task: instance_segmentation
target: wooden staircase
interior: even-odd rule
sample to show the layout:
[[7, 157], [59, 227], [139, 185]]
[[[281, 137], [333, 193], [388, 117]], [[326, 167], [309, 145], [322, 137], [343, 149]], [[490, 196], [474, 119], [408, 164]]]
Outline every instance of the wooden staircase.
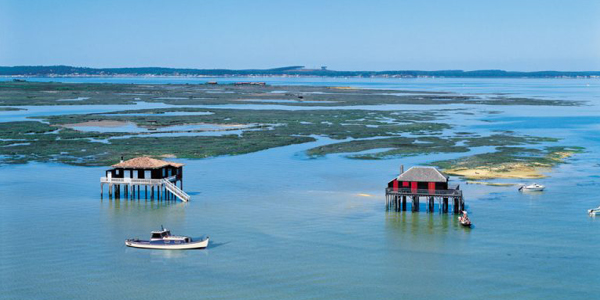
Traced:
[[189, 201], [191, 197], [186, 193], [170, 181], [167, 179], [163, 179], [162, 182], [167, 190], [184, 202], [188, 202]]

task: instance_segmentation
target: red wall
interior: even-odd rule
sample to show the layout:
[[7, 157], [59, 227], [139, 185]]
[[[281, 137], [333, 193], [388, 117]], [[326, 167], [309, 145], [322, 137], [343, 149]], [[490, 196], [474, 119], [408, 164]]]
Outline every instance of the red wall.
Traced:
[[435, 191], [435, 182], [429, 182], [428, 185], [428, 189], [431, 191]]

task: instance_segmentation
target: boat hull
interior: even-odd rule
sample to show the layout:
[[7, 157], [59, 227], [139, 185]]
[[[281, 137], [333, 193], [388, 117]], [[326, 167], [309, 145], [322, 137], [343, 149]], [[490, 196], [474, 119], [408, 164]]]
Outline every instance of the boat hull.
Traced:
[[162, 243], [146, 241], [128, 240], [125, 241], [125, 245], [129, 247], [144, 249], [165, 250], [184, 250], [199, 249], [203, 249], [207, 247], [209, 242], [209, 237], [200, 241], [195, 241], [188, 243], [178, 243], [180, 244], [172, 243]]
[[461, 226], [466, 227], [471, 227], [472, 224], [470, 220], [466, 221], [461, 218], [462, 217], [458, 217], [459, 222]]
[[542, 187], [540, 188], [524, 188], [521, 190], [526, 191], [542, 191], [545, 189]]

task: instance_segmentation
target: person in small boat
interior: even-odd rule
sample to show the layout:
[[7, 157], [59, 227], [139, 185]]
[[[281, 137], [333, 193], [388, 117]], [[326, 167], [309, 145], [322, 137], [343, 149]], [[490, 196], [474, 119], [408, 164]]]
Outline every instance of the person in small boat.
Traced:
[[464, 222], [468, 222], [470, 221], [468, 217], [468, 215], [466, 211], [461, 212], [463, 213], [462, 219], [460, 219]]

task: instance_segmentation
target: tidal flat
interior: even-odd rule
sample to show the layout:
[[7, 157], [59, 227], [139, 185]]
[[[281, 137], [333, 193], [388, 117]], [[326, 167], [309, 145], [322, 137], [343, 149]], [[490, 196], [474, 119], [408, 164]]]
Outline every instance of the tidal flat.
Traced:
[[[562, 163], [569, 155], [545, 164], [535, 155], [516, 156], [514, 152], [541, 151], [536, 149], [522, 149], [542, 144], [558, 144], [558, 138], [527, 135], [512, 131], [474, 133], [457, 131], [456, 119], [475, 118], [487, 123], [485, 117], [501, 114], [498, 110], [460, 108], [456, 105], [476, 107], [503, 106], [535, 107], [542, 106], [576, 106], [586, 104], [580, 101], [515, 97], [501, 93], [483, 96], [434, 91], [405, 91], [331, 86], [203, 84], [128, 84], [29, 82], [0, 82], [0, 104], [12, 110], [40, 106], [69, 106], [109, 106], [115, 109], [97, 113], [77, 113], [28, 116], [26, 121], [0, 122], [0, 155], [2, 163], [53, 162], [89, 166], [111, 165], [121, 156], [131, 157], [143, 155], [197, 159], [227, 155], [239, 155], [289, 145], [313, 142], [320, 138], [328, 138], [334, 142], [306, 150], [306, 158], [316, 158], [339, 153], [350, 159], [385, 159], [443, 153], [464, 153], [465, 157], [432, 163], [456, 175], [472, 178], [503, 178], [506, 173], [518, 174], [515, 163], [533, 166], [547, 167]], [[514, 166], [498, 172], [487, 172], [485, 176], [477, 176], [466, 170], [486, 168], [495, 163]], [[555, 145], [564, 153], [576, 153], [567, 145]], [[405, 106], [412, 109], [380, 109], [387, 105]], [[486, 148], [488, 152], [469, 155], [472, 150]], [[162, 108], [143, 108], [153, 103], [167, 106]], [[138, 109], [120, 109], [132, 105]]]
[[[2, 243], [0, 282], [6, 299], [195, 299], [280, 299], [289, 300], [320, 299], [550, 299], [593, 299], [592, 287], [600, 284], [597, 272], [600, 268], [600, 242], [596, 238], [600, 219], [587, 216], [586, 209], [599, 206], [600, 182], [600, 81], [580, 79], [408, 79], [238, 78], [135, 78], [34, 78], [26, 80], [62, 80], [147, 85], [188, 82], [195, 85], [207, 81], [266, 81], [274, 91], [290, 92], [287, 86], [326, 85], [378, 90], [411, 91], [417, 96], [434, 92], [461, 95], [466, 98], [494, 99], [498, 94], [506, 97], [574, 101], [579, 105], [396, 104], [339, 106], [307, 104], [255, 103], [181, 105], [139, 101], [139, 95], [123, 95], [129, 104], [103, 104], [100, 98], [54, 104], [11, 106], [27, 110], [0, 112], [2, 155], [0, 182], [0, 237], [4, 242], [23, 237], [19, 242]], [[451, 184], [460, 184], [474, 228], [463, 228], [453, 214], [421, 213], [386, 211], [384, 204], [386, 184], [398, 174], [400, 166], [430, 165], [449, 160], [448, 166], [473, 167], [460, 162], [472, 156], [476, 166], [486, 153], [508, 157], [508, 161], [539, 159], [556, 150], [548, 147], [585, 147], [567, 158], [555, 153], [563, 162], [539, 170], [546, 178], [526, 179], [505, 178], [476, 180], [484, 184], [470, 184], [462, 177], [451, 175]], [[101, 198], [98, 182], [112, 160], [139, 152], [168, 156], [178, 151], [180, 157], [166, 159], [184, 163], [184, 190], [193, 197], [189, 203]], [[126, 247], [123, 240], [134, 237], [146, 238], [162, 224], [177, 234], [211, 236], [211, 245], [203, 251], [140, 251]], [[518, 185], [535, 181], [548, 187], [545, 192], [519, 193]], [[238, 145], [239, 154], [219, 154], [234, 152], [224, 147]], [[52, 99], [76, 99], [80, 96], [60, 95]], [[413, 147], [415, 151], [383, 154]], [[503, 151], [502, 147], [515, 148], [514, 152]], [[226, 125], [245, 125], [237, 129]]]
[[500, 93], [483, 96], [434, 91], [406, 91], [379, 89], [366, 89], [347, 87], [295, 85], [273, 85], [197, 84], [127, 84], [91, 83], [33, 82], [0, 82], [0, 106], [43, 105], [91, 105], [134, 104], [138, 102], [152, 102], [176, 105], [213, 105], [250, 103], [257, 104], [271, 104], [274, 100], [279, 105], [300, 106], [344, 106], [402, 104], [431, 105], [444, 104], [470, 104], [493, 105], [574, 106], [583, 104], [582, 102], [551, 99], [542, 99], [519, 97]]

